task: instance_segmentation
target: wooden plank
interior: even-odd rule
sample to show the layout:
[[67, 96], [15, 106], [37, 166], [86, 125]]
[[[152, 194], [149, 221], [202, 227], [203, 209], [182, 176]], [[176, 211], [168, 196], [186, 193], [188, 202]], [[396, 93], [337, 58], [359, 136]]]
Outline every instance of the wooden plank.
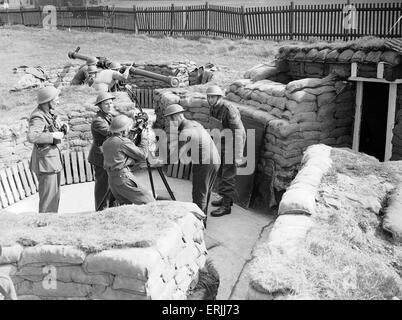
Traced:
[[6, 208], [9, 204], [6, 196], [5, 191], [2, 185], [1, 180], [0, 183], [0, 207], [2, 208]]
[[86, 150], [84, 150], [84, 159], [86, 175], [86, 181], [88, 182], [93, 181], [93, 177], [92, 168], [91, 164], [89, 163], [87, 159], [88, 159], [88, 151]]
[[77, 151], [78, 165], [78, 169], [81, 183], [86, 182], [85, 168], [84, 161], [84, 156], [83, 151], [79, 151], [78, 153]]
[[16, 164], [11, 167], [11, 168], [15, 183], [16, 183], [16, 187], [17, 187], [20, 199], [24, 199], [26, 197], [24, 188], [23, 188], [21, 179], [19, 174], [17, 165]]
[[22, 162], [18, 162], [17, 165], [19, 175], [21, 179], [22, 184], [25, 192], [25, 196], [27, 197], [31, 195], [31, 190], [29, 186], [29, 185], [24, 168]]
[[79, 183], [80, 180], [79, 175], [77, 161], [77, 152], [73, 151], [71, 152], [70, 153], [70, 158], [72, 169], [73, 179], [73, 183]]
[[361, 81], [357, 82], [356, 91], [356, 99], [355, 114], [354, 127], [353, 138], [352, 149], [359, 152], [360, 134], [361, 118], [362, 114], [362, 110], [363, 90], [363, 83], [364, 82]]
[[34, 182], [33, 176], [31, 170], [29, 169], [29, 165], [27, 160], [24, 160], [22, 161], [26, 177], [31, 190], [31, 194], [35, 194], [38, 190]]
[[167, 167], [167, 171], [166, 175], [170, 177], [172, 176], [173, 166], [173, 164], [169, 164]]
[[395, 122], [395, 112], [396, 108], [397, 92], [397, 85], [395, 84], [390, 84], [389, 87], [388, 111], [387, 118], [386, 139], [385, 148], [385, 156], [384, 161], [389, 161], [392, 155], [392, 144], [393, 130]]
[[4, 190], [8, 201], [9, 206], [10, 205], [15, 203], [13, 195], [8, 181], [5, 169], [1, 169], [3, 170], [0, 170], [0, 180], [3, 185]]
[[[62, 186], [66, 184], [65, 172], [64, 165], [64, 160], [63, 158], [61, 159], [63, 159], [62, 164], [62, 170], [60, 172], [60, 185]], [[61, 154], [61, 157], [63, 156]]]
[[16, 185], [12, 172], [11, 168], [6, 168], [6, 173], [10, 188], [15, 202], [18, 202], [20, 199], [19, 193], [17, 188]]
[[184, 167], [183, 178], [185, 179], [189, 179], [190, 174], [190, 170], [192, 165], [190, 162], [188, 165], [187, 163]]
[[178, 170], [179, 166], [179, 162], [173, 165], [172, 177], [177, 178]]
[[74, 183], [73, 182], [71, 167], [70, 154], [68, 151], [63, 153], [64, 156], [65, 168], [66, 182], [68, 184], [66, 185]]

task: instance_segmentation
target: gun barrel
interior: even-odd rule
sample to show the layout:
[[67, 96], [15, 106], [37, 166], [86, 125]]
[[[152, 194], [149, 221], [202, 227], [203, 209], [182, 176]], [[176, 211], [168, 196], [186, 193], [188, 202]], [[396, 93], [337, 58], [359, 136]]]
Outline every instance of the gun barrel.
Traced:
[[176, 77], [162, 75], [152, 72], [132, 67], [130, 71], [134, 74], [157, 80], [162, 81], [169, 84], [172, 87], [178, 87], [180, 82], [178, 78]]
[[88, 56], [81, 54], [77, 52], [69, 51], [68, 53], [68, 57], [71, 59], [78, 59], [83, 60], [88, 62], [89, 61], [96, 61], [97, 59], [96, 57]]

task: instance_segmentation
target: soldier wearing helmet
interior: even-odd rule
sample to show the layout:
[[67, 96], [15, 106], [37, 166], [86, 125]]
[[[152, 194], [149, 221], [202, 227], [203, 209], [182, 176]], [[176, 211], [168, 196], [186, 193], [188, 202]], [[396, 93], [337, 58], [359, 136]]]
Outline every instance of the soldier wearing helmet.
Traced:
[[133, 125], [133, 120], [124, 115], [119, 115], [113, 118], [109, 129], [111, 136], [103, 143], [104, 167], [107, 172], [110, 190], [120, 205], [129, 204], [144, 204], [155, 201], [150, 191], [147, 190], [138, 185], [135, 176], [135, 172], [140, 168], [140, 164], [148, 158], [148, 134], [147, 129], [142, 130], [141, 139], [138, 146], [128, 138], [129, 132]]
[[[221, 166], [218, 173], [219, 183], [218, 192], [221, 197], [219, 200], [210, 202], [214, 206], [219, 206], [219, 208], [211, 212], [211, 216], [217, 217], [231, 213], [231, 208], [235, 195], [235, 187], [236, 167], [242, 164], [243, 162], [242, 158], [246, 135], [239, 111], [230, 103], [223, 99], [223, 91], [217, 86], [210, 86], [207, 90], [207, 99], [210, 106], [210, 112], [211, 116], [220, 122], [223, 130], [228, 129], [232, 131], [233, 135], [233, 144], [225, 143], [225, 139], [222, 139], [221, 144]], [[225, 153], [234, 155], [231, 158], [225, 157]]]
[[[53, 111], [59, 102], [59, 90], [52, 86], [48, 86], [39, 90], [37, 96], [38, 107], [30, 114], [28, 133], [27, 137], [29, 142], [34, 144], [30, 164], [30, 168], [37, 176], [39, 183], [39, 212], [58, 212], [60, 196], [60, 172], [62, 169], [62, 163], [60, 151], [57, 145], [60, 144], [65, 135], [68, 131], [68, 125], [59, 122]], [[67, 129], [63, 132], [60, 131], [63, 125]]]
[[90, 79], [95, 77], [97, 71], [97, 67], [96, 67], [98, 60], [95, 58], [91, 58], [93, 59], [89, 59], [85, 65], [81, 66], [75, 75], [70, 84], [73, 85], [81, 85], [91, 81], [92, 80]]
[[[220, 165], [220, 158], [219, 153], [211, 137], [201, 124], [195, 121], [187, 120], [184, 116], [184, 110], [181, 105], [173, 104], [168, 106], [165, 110], [164, 118], [168, 120], [170, 126], [176, 126], [179, 136], [170, 135], [170, 153], [178, 151], [181, 162], [185, 164], [187, 159], [182, 159], [190, 153], [190, 157], [192, 164], [192, 197], [193, 203], [197, 204], [200, 209], [207, 215], [209, 201], [211, 193]], [[179, 140], [186, 143], [182, 146], [180, 145]], [[170, 130], [171, 133], [176, 130]], [[203, 222], [206, 224], [206, 220]]]
[[109, 69], [105, 70], [101, 70], [97, 75], [92, 86], [95, 90], [105, 92], [116, 91], [116, 86], [119, 81], [123, 81], [127, 80], [131, 66], [127, 66], [123, 74], [118, 71], [123, 67], [119, 63], [113, 62], [109, 65]]
[[97, 212], [110, 206], [113, 202], [115, 198], [106, 195], [108, 191], [108, 177], [106, 172], [103, 167], [103, 163], [104, 159], [102, 149], [102, 144], [112, 133], [108, 130], [112, 120], [112, 113], [114, 108], [113, 101], [115, 98], [111, 93], [105, 92], [101, 92], [96, 99], [95, 105], [99, 107], [99, 110], [93, 119], [91, 125], [91, 131], [93, 140], [88, 157], [88, 162], [94, 166], [95, 182], [94, 194], [95, 200], [95, 208]]

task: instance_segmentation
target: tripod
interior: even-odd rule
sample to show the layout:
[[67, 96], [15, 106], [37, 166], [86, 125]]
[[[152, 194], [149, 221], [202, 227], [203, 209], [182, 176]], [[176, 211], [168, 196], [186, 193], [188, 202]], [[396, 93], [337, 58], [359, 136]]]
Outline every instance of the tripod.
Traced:
[[[165, 186], [165, 187], [169, 194], [172, 200], [176, 201], [176, 199], [171, 189], [163, 172], [162, 167], [158, 166], [159, 167], [156, 167], [159, 174]], [[152, 192], [155, 199], [156, 199], [156, 195], [154, 185], [152, 173], [152, 168], [148, 160], [147, 161], [147, 168], [151, 186]]]

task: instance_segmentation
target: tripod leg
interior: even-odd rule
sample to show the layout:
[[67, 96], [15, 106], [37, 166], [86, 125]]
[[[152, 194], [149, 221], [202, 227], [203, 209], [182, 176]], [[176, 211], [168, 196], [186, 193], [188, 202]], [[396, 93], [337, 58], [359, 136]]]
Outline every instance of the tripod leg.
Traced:
[[156, 199], [156, 195], [154, 185], [152, 173], [152, 170], [148, 163], [147, 164], [147, 168], [150, 181], [153, 197]]
[[166, 177], [165, 177], [161, 167], [158, 167], [157, 169], [161, 178], [162, 179], [165, 186], [172, 200], [176, 201], [176, 199], [166, 179]]

